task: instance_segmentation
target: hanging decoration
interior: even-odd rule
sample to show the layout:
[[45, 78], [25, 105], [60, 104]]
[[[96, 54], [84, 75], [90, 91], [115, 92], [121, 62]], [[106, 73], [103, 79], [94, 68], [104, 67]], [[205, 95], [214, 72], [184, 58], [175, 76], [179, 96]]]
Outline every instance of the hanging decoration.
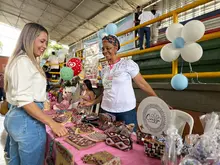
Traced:
[[82, 64], [80, 59], [76, 58], [71, 58], [67, 63], [67, 67], [73, 68], [72, 69], [74, 73], [74, 76], [77, 76], [82, 70]]
[[97, 35], [98, 35], [98, 38], [101, 39], [106, 36], [109, 35], [115, 35], [117, 33], [118, 29], [117, 25], [113, 23], [109, 23], [105, 28], [100, 30]]
[[173, 43], [166, 44], [161, 50], [160, 54], [162, 59], [167, 62], [171, 62], [174, 60], [176, 60], [179, 56], [181, 53], [181, 57], [187, 62], [188, 62], [192, 63], [197, 61], [202, 57], [203, 51], [202, 47], [198, 44], [195, 42], [198, 41], [203, 36], [205, 32], [205, 28], [204, 24], [200, 21], [196, 20], [194, 20], [187, 23], [183, 26], [182, 24], [178, 23], [174, 23], [169, 26], [166, 31], [166, 36], [168, 40], [172, 42]]
[[[181, 68], [183, 68], [183, 62], [185, 61], [191, 63], [196, 62], [200, 60], [203, 54], [203, 50], [201, 46], [195, 42], [201, 39], [205, 32], [205, 28], [204, 24], [200, 21], [196, 20], [193, 20], [183, 25], [179, 23], [174, 23], [169, 26], [166, 31], [166, 36], [169, 41], [172, 42], [165, 45], [163, 47], [160, 52], [160, 55], [163, 60], [167, 62], [171, 62], [177, 59], [181, 54], [181, 56], [184, 61], [182, 61], [182, 66]], [[171, 80], [171, 86], [176, 90], [183, 90], [187, 88], [188, 86], [188, 81], [187, 77], [182, 74], [182, 69], [180, 74], [176, 74]]]
[[115, 35], [116, 34], [118, 29], [117, 30], [117, 25], [113, 23], [110, 23], [106, 26], [105, 31], [106, 33], [110, 35]]
[[60, 75], [62, 79], [67, 81], [72, 79], [74, 74], [73, 70], [71, 68], [67, 67], [63, 67], [60, 72]]
[[41, 59], [40, 62], [40, 66], [43, 67], [45, 65], [47, 61], [45, 59]]
[[188, 84], [188, 80], [186, 76], [184, 76], [181, 72], [180, 74], [176, 74], [171, 80], [171, 86], [176, 90], [183, 90], [187, 88]]
[[181, 69], [180, 74], [177, 74], [174, 76], [173, 77], [171, 80], [171, 84], [172, 88], [176, 90], [181, 91], [187, 88], [188, 86], [188, 79], [187, 77], [183, 75], [183, 70], [184, 60], [182, 60], [181, 67]]

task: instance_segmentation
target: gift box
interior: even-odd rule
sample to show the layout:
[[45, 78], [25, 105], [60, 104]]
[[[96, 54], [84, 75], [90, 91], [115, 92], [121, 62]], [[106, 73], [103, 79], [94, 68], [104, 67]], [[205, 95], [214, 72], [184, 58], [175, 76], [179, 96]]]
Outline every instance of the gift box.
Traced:
[[144, 144], [145, 154], [150, 157], [159, 158], [159, 159], [163, 156], [165, 147], [165, 144], [154, 139], [150, 139], [146, 138], [143, 140]]

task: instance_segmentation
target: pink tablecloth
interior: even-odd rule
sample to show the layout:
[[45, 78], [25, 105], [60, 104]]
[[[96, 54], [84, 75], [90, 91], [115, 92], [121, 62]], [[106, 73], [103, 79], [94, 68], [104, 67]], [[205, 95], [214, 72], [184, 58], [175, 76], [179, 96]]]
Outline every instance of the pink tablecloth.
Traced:
[[[71, 152], [74, 157], [75, 161], [77, 164], [78, 165], [82, 165], [84, 164], [81, 159], [85, 154], [91, 154], [100, 151], [107, 151], [115, 156], [120, 157], [121, 163], [123, 165], [161, 165], [160, 160], [152, 158], [147, 157], [144, 153], [144, 147], [141, 145], [136, 144], [135, 140], [133, 144], [133, 149], [129, 151], [125, 152], [115, 148], [108, 146], [103, 142], [98, 143], [94, 146], [88, 149], [82, 150], [78, 150], [64, 141], [63, 138], [57, 138], [54, 140], [60, 142], [63, 146]], [[54, 138], [53, 134], [49, 128], [47, 126], [47, 130], [48, 142], [47, 146], [49, 146], [50, 141]]]

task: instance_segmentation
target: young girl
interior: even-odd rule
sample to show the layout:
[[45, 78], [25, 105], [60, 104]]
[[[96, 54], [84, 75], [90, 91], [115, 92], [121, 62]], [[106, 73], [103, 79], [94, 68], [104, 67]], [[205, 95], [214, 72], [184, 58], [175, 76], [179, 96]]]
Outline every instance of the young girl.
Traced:
[[80, 100], [78, 108], [80, 109], [81, 113], [85, 113], [89, 114], [90, 113], [89, 109], [90, 111], [91, 107], [85, 107], [81, 109], [81, 108], [84, 104], [85, 102], [89, 102], [94, 100], [96, 96], [95, 97], [95, 93], [92, 87], [91, 81], [87, 79], [83, 81], [82, 91], [81, 93]]
[[82, 105], [83, 105], [84, 101], [93, 101], [95, 98], [95, 93], [92, 87], [91, 81], [87, 79], [83, 81], [83, 84], [82, 89], [83, 89], [81, 93], [81, 99], [79, 104]]

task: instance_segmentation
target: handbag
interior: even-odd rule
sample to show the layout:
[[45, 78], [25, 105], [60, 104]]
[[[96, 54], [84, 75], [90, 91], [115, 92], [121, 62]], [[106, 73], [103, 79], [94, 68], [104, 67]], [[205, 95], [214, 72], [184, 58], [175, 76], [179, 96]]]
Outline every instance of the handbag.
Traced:
[[154, 139], [149, 139], [145, 138], [144, 141], [144, 147], [145, 153], [147, 156], [160, 159], [163, 155], [164, 154], [165, 144]]
[[7, 101], [3, 101], [0, 108], [0, 114], [5, 115], [7, 115], [5, 114], [9, 111], [8, 106], [8, 102]]
[[123, 135], [113, 132], [108, 132], [106, 133], [107, 137], [105, 143], [110, 146], [117, 148], [123, 151], [128, 151], [132, 149], [133, 148], [132, 144], [133, 144], [131, 137], [127, 137]]
[[105, 131], [105, 133], [107, 136], [106, 141], [105, 141], [107, 145], [117, 148], [123, 151], [127, 151], [132, 149], [133, 147], [133, 142], [131, 138], [131, 133], [134, 127], [134, 124], [125, 125], [123, 122], [115, 122], [113, 126], [112, 127]]

